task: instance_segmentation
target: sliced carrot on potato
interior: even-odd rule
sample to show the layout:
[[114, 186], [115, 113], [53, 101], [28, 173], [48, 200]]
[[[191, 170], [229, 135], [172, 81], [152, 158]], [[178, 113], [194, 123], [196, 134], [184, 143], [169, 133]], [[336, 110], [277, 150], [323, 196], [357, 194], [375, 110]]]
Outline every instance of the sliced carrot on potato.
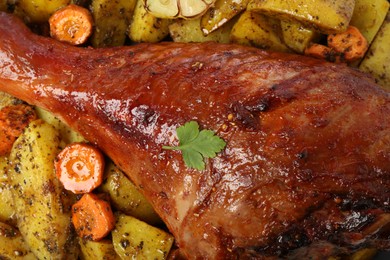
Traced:
[[73, 143], [64, 148], [58, 155], [55, 162], [56, 175], [66, 189], [76, 194], [87, 193], [98, 187], [102, 183], [105, 163], [103, 154], [95, 147], [86, 143]]
[[72, 222], [79, 237], [90, 240], [96, 241], [101, 239], [108, 235], [109, 232], [114, 228], [115, 224], [115, 217], [112, 211], [110, 204], [106, 201], [100, 198], [94, 194], [88, 193], [84, 194], [82, 198], [72, 206]]

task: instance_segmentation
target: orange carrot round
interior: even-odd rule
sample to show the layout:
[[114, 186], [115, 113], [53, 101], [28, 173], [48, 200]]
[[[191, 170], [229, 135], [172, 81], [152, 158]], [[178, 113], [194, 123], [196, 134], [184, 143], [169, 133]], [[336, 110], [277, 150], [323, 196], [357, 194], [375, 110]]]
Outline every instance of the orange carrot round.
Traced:
[[342, 55], [346, 61], [351, 62], [363, 57], [368, 49], [368, 43], [365, 38], [357, 28], [353, 26], [349, 26], [346, 31], [341, 33], [328, 35], [327, 41], [329, 47], [333, 49]]
[[85, 43], [88, 38], [92, 33], [93, 23], [93, 19], [91, 14], [88, 9], [72, 4], [60, 9], [53, 14], [49, 19], [50, 31], [50, 35], [57, 40], [69, 43], [73, 45], [79, 45]]
[[314, 57], [319, 59], [323, 59], [332, 62], [340, 62], [340, 55], [331, 48], [330, 48], [327, 46], [319, 44], [312, 44], [307, 48], [305, 49], [304, 54], [308, 56]]
[[101, 199], [95, 194], [88, 193], [84, 194], [82, 198], [72, 206], [72, 222], [79, 237], [95, 241], [103, 238], [114, 228], [115, 224], [115, 217], [112, 211], [110, 204], [106, 201]]
[[89, 192], [100, 185], [103, 178], [104, 166], [105, 164], [103, 155], [98, 149], [86, 143], [74, 143], [64, 148], [58, 155], [55, 162], [56, 175], [63, 185], [65, 189], [69, 190], [76, 194], [85, 193]]

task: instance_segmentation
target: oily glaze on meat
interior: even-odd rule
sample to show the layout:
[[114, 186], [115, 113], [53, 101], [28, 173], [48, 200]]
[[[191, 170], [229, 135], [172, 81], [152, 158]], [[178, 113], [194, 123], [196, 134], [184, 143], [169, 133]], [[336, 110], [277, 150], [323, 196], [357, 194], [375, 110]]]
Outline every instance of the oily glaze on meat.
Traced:
[[[0, 14], [0, 90], [53, 112], [110, 156], [143, 191], [174, 235], [183, 254], [190, 258], [231, 259], [257, 257], [286, 256], [301, 259], [306, 256], [341, 254], [365, 246], [390, 249], [388, 228], [390, 221], [390, 96], [364, 74], [350, 68], [299, 56], [265, 52], [258, 49], [212, 43], [196, 44], [163, 43], [104, 49], [76, 48], [32, 34], [15, 18], [5, 14]], [[176, 145], [175, 128], [195, 119], [204, 129], [212, 129], [227, 142], [226, 149], [215, 158], [208, 160], [205, 171], [189, 169], [184, 165], [180, 152], [163, 150], [162, 145]]]

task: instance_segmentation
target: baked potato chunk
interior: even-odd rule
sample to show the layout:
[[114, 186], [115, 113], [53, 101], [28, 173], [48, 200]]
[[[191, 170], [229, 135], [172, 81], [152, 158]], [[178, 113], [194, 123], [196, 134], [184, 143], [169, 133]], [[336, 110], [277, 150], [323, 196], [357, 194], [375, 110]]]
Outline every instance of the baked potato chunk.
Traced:
[[251, 0], [247, 7], [247, 10], [277, 17], [282, 20], [295, 21], [299, 22], [309, 28], [312, 28], [326, 34], [338, 33], [346, 30], [353, 13], [355, 2], [354, 0], [319, 0], [313, 1], [291, 0], [288, 1], [284, 0]]
[[91, 42], [94, 47], [120, 46], [124, 44], [126, 39], [126, 33], [131, 20], [136, 2], [136, 0], [118, 0], [114, 1], [110, 0], [92, 0], [91, 5], [91, 9], [92, 15], [94, 19], [95, 25], [95, 29], [93, 34], [91, 38]]
[[46, 22], [53, 13], [57, 10], [69, 4], [71, 0], [20, 0], [16, 2], [15, 13], [20, 16], [28, 23], [42, 23]]
[[162, 259], [166, 259], [170, 250], [174, 240], [172, 235], [162, 230], [147, 224], [133, 217], [120, 214], [117, 218], [116, 228], [112, 232], [113, 243], [116, 253], [123, 259], [133, 259], [146, 260], [153, 259], [157, 260]]
[[369, 48], [365, 57], [362, 61], [359, 67], [363, 71], [370, 73], [381, 86], [386, 89], [390, 91], [390, 12], [388, 12], [386, 18], [379, 31], [377, 35]]
[[7, 170], [8, 164], [8, 158], [5, 156], [0, 156], [0, 222], [2, 222], [10, 224], [16, 224], [14, 217], [14, 208], [13, 204], [12, 191], [11, 193], [12, 188], [9, 183], [8, 180]]
[[19, 231], [13, 227], [4, 223], [0, 223], [0, 259], [14, 259], [33, 260], [37, 259], [26, 244], [23, 239]]
[[126, 214], [133, 216], [150, 224], [160, 224], [162, 221], [154, 210], [151, 205], [146, 199], [140, 192], [138, 188], [126, 177], [123, 172], [118, 169], [111, 161], [107, 166], [105, 170], [105, 180], [100, 188], [102, 192], [109, 194], [111, 201], [112, 205], [117, 209]]
[[52, 114], [41, 108], [35, 107], [35, 110], [37, 114], [38, 118], [40, 118], [51, 125], [55, 127], [55, 129], [59, 132], [61, 139], [62, 140], [64, 144], [69, 144], [75, 142], [82, 142], [86, 141], [85, 138], [75, 131], [68, 126], [59, 119]]
[[269, 50], [285, 52], [289, 52], [288, 47], [284, 43], [281, 38], [281, 33], [280, 22], [273, 18], [257, 13], [249, 11], [245, 11], [240, 17], [238, 21], [234, 25], [231, 34], [230, 38], [231, 42], [243, 45], [254, 46], [262, 49]]
[[79, 241], [81, 251], [80, 258], [83, 260], [97, 260], [101, 259], [108, 260], [120, 260], [121, 258], [116, 254], [112, 241], [108, 239], [104, 239], [99, 241], [95, 241], [79, 239], [80, 243]]
[[311, 42], [317, 42], [320, 38], [321, 34], [312, 29], [307, 28], [296, 22], [286, 21], [281, 21], [281, 26], [284, 43], [291, 49], [298, 53], [303, 53], [306, 48], [308, 47]]
[[169, 28], [171, 38], [176, 42], [202, 42], [213, 41], [221, 43], [228, 43], [230, 40], [230, 33], [234, 24], [235, 19], [230, 21], [211, 33], [209, 33], [206, 37], [203, 33], [200, 26], [201, 18], [189, 20], [179, 19], [175, 20], [175, 22], [170, 25]]
[[352, 18], [351, 17], [350, 25], [356, 26], [366, 39], [369, 45], [370, 44], [379, 30], [382, 24], [386, 17], [386, 15], [389, 9], [389, 2], [386, 0], [355, 0], [355, 6]]
[[54, 170], [54, 161], [59, 151], [60, 139], [59, 134], [54, 127], [46, 123], [43, 120], [39, 119], [30, 123], [23, 133], [15, 142], [9, 158], [9, 173], [8, 177], [12, 188], [14, 204], [17, 220], [17, 225], [25, 241], [33, 253], [40, 259], [77, 259], [78, 252], [77, 247], [77, 242], [74, 235], [70, 219], [70, 209], [72, 201], [70, 194], [66, 193], [56, 176]]
[[208, 10], [201, 18], [201, 29], [205, 36], [212, 32], [219, 28], [245, 9], [249, 1], [250, 0], [217, 0]]
[[130, 26], [129, 25], [128, 35], [131, 40], [135, 42], [149, 42], [153, 43], [158, 42], [162, 40], [169, 35], [169, 25], [173, 21], [170, 19], [158, 18], [147, 12], [144, 6], [144, 0], [138, 0], [136, 5]]

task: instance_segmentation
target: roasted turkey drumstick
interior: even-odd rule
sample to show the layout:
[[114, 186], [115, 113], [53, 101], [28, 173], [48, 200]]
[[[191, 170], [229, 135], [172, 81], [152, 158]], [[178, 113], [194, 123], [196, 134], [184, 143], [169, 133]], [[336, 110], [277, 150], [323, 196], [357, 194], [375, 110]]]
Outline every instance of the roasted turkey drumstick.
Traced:
[[[390, 94], [381, 89], [373, 80], [357, 70], [300, 56], [266, 52], [252, 48], [212, 43], [196, 44], [165, 43], [103, 49], [77, 48], [33, 34], [15, 17], [2, 13], [0, 17], [0, 90], [52, 112], [103, 150], [146, 195], [175, 237], [178, 246], [185, 256], [194, 259], [238, 259], [282, 256], [293, 257], [345, 253], [365, 246], [390, 249], [388, 228], [390, 220]], [[192, 120], [197, 121], [202, 129], [214, 130], [227, 143], [226, 148], [213, 159], [208, 159], [205, 170], [199, 171], [185, 167], [180, 151], [163, 150], [162, 145], [177, 145], [176, 128]]]

